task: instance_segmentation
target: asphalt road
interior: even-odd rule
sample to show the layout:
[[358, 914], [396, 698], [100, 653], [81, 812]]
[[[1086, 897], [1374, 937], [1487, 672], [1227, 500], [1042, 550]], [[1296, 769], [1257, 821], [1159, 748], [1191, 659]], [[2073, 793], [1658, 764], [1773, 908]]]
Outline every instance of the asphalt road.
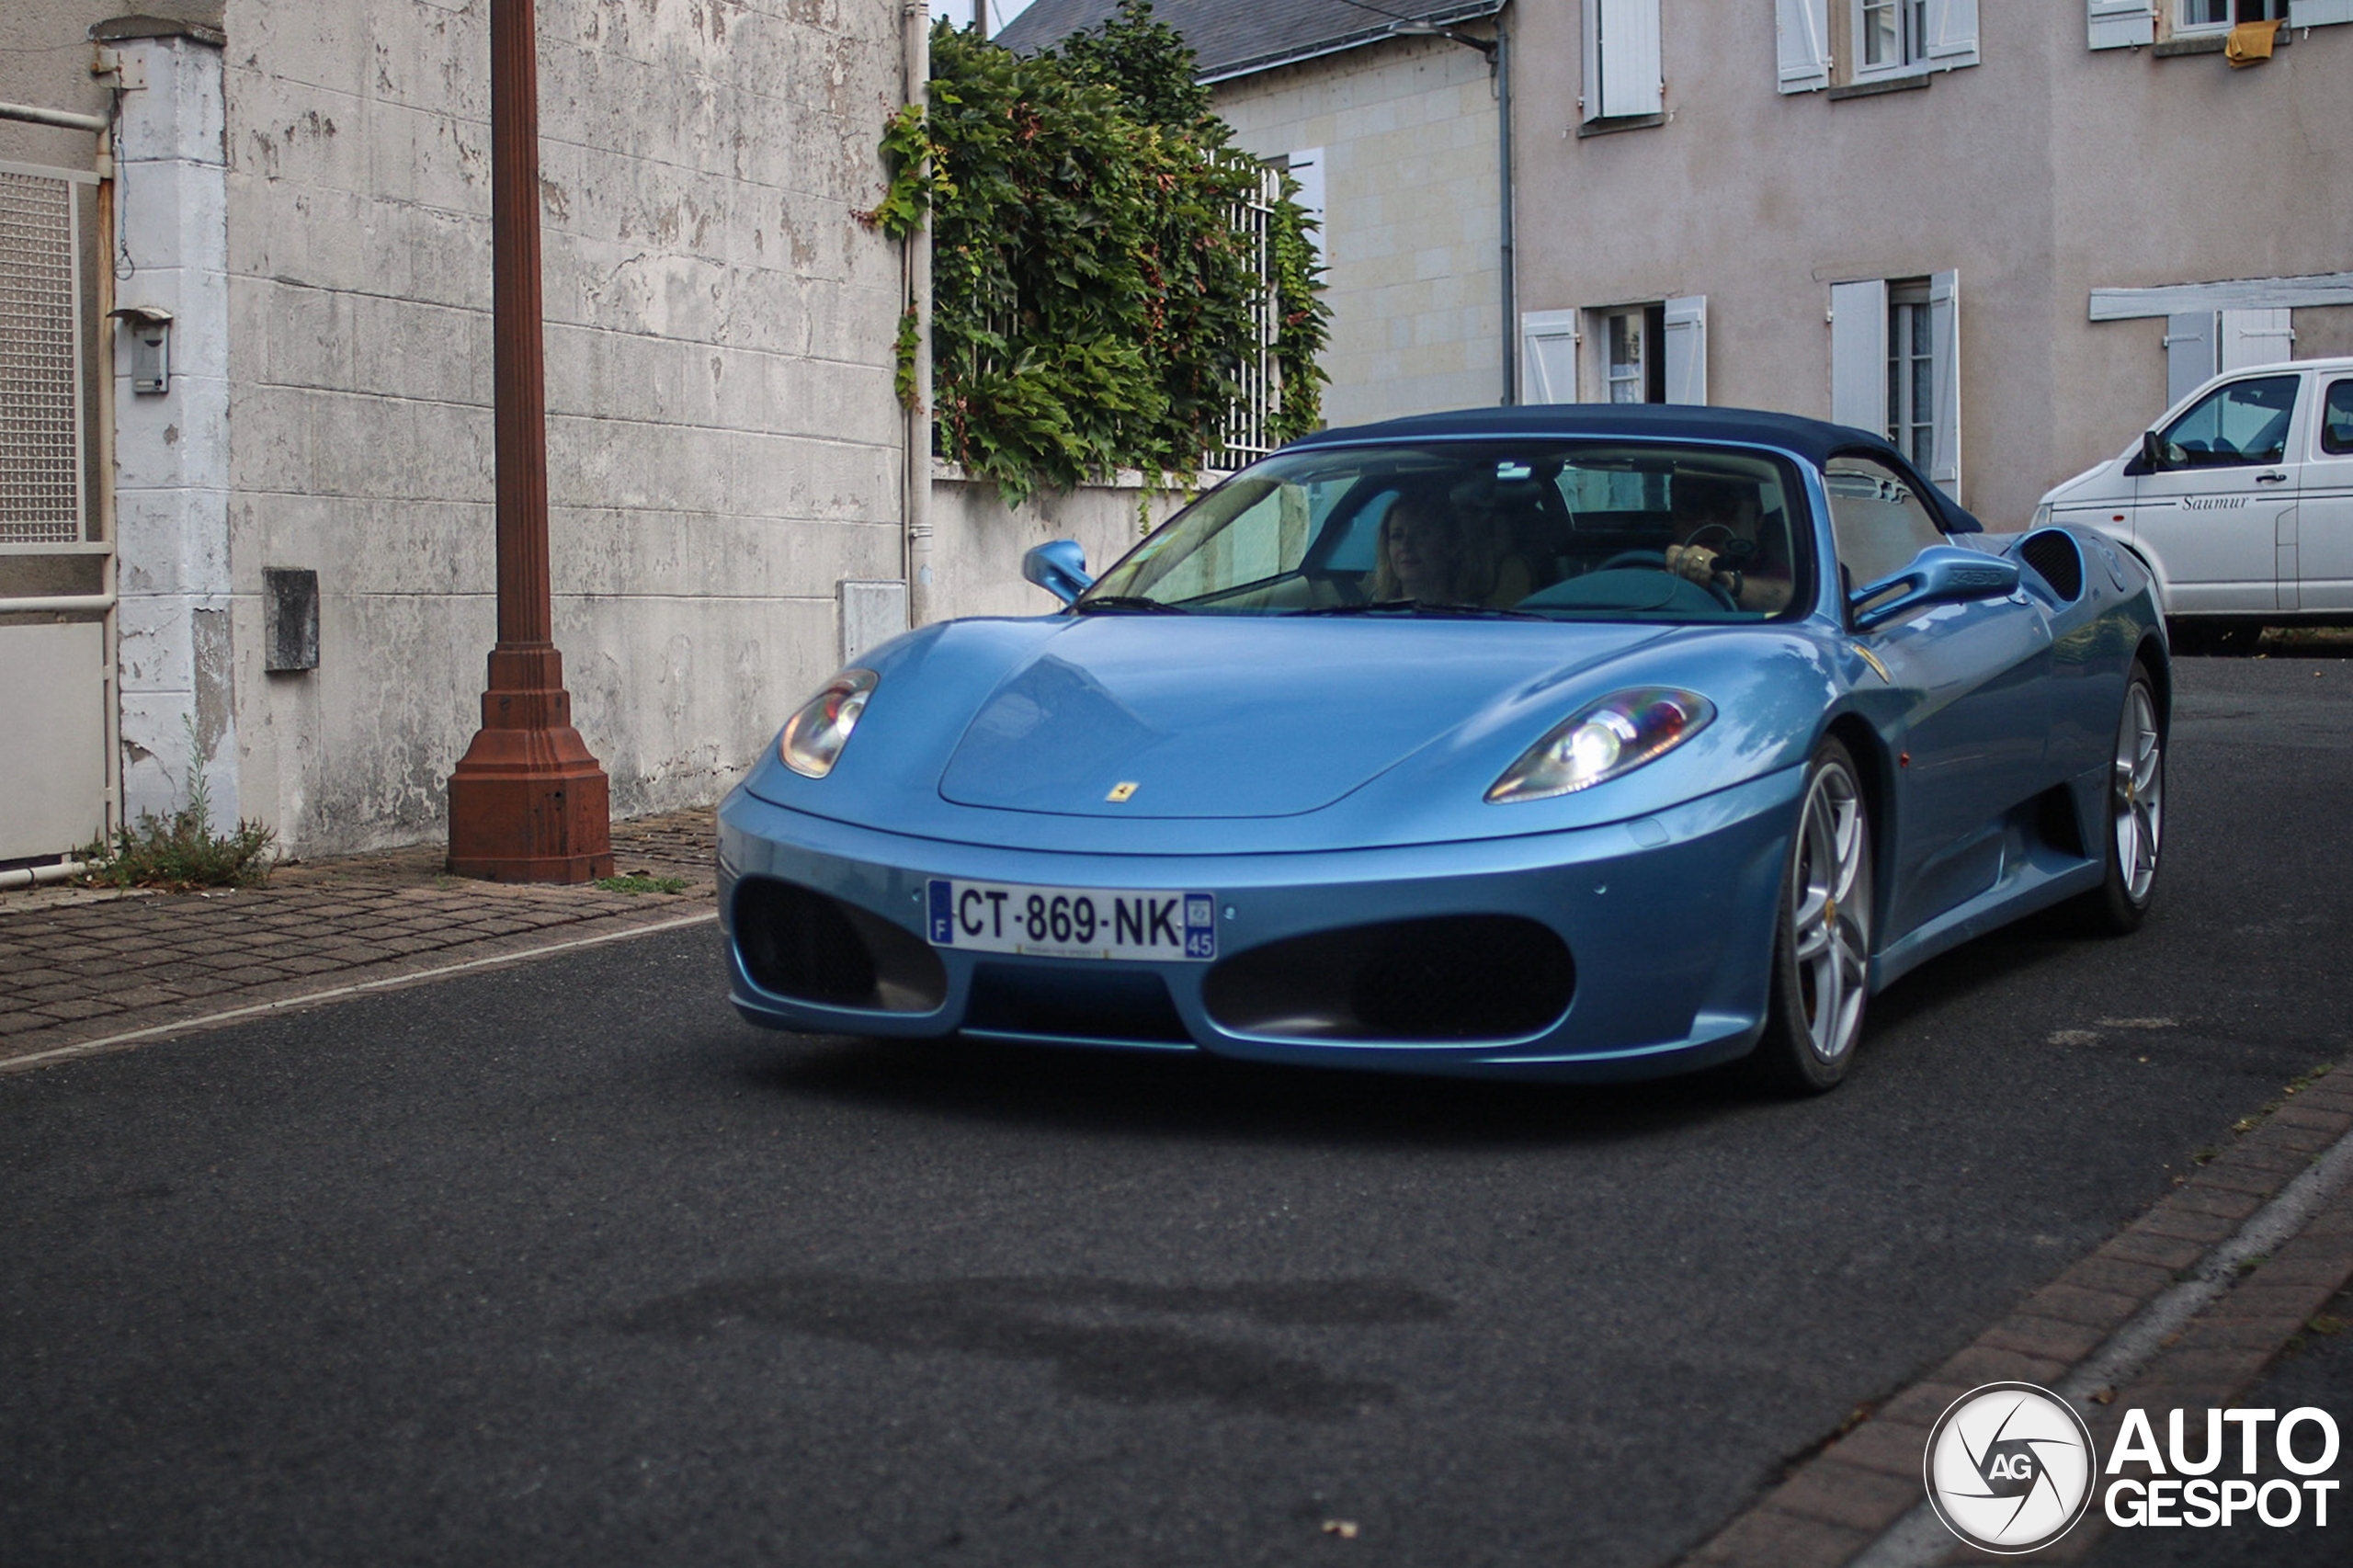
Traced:
[[1706, 1083], [1551, 1090], [1250, 1070], [1211, 1062], [973, 1047], [892, 1047], [759, 1033], [733, 1017], [709, 932], [655, 937], [0, 1080], [0, 1558], [10, 1563], [267, 1563], [1655, 1564], [1707, 1535], [1862, 1403], [1896, 1391], [2157, 1198], [2190, 1158], [2298, 1072], [2353, 1051], [2343, 933], [2353, 915], [2353, 662], [2185, 661], [2160, 910], [2135, 938], [2081, 942], [2044, 926], [1984, 939], [1880, 998], [1855, 1077], [1826, 1100], [1760, 1105]]

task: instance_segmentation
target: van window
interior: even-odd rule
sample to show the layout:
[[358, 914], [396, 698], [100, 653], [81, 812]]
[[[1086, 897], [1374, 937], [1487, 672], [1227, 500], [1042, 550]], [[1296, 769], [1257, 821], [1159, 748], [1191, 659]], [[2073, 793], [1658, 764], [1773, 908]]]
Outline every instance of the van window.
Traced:
[[2322, 415], [2321, 444], [2323, 451], [2331, 454], [2353, 453], [2353, 380], [2335, 381], [2328, 389]]
[[2242, 466], [2281, 461], [2301, 377], [2287, 375], [2256, 378], [2222, 385], [2191, 406], [2163, 434], [2161, 450], [2166, 467], [2177, 468]]

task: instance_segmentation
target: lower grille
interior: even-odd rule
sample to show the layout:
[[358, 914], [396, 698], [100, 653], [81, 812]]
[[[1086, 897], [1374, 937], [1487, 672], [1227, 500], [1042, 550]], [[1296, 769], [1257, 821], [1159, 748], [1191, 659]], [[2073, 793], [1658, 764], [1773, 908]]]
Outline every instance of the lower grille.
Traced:
[[737, 885], [733, 904], [733, 937], [746, 971], [756, 985], [779, 996], [831, 1006], [896, 1012], [928, 1012], [942, 1006], [947, 993], [946, 971], [937, 954], [915, 936], [864, 909], [801, 885], [767, 878], [747, 878]]
[[965, 1028], [1057, 1039], [1124, 1040], [1153, 1044], [1190, 1043], [1190, 1038], [1161, 979], [1153, 973], [1041, 965], [977, 964], [964, 1019]]
[[1567, 948], [1551, 928], [1520, 916], [1464, 915], [1351, 927], [1279, 941], [1233, 956], [1213, 968], [1205, 983], [1204, 1006], [1221, 1027], [1243, 1035], [1394, 1042], [1461, 1042], [1523, 1038], [1545, 1030], [1565, 1013], [1574, 992], [1574, 966]]

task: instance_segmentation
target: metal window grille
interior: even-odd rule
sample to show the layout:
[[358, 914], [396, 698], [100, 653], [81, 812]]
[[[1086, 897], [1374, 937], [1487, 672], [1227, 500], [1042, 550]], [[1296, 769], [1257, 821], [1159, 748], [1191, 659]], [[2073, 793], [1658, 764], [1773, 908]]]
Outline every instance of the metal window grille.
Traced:
[[1234, 209], [1232, 221], [1249, 244], [1258, 285], [1252, 311], [1253, 341], [1242, 347], [1236, 397], [1221, 431], [1222, 450], [1210, 459], [1218, 467], [1235, 470], [1272, 451], [1275, 444], [1267, 431], [1281, 406], [1280, 367], [1275, 351], [1279, 327], [1275, 259], [1272, 248], [1271, 220], [1280, 198], [1285, 170], [1270, 164], [1258, 168], [1256, 191]]
[[0, 168], [0, 545], [78, 543], [83, 538], [84, 485], [78, 222], [74, 186], [67, 179]]

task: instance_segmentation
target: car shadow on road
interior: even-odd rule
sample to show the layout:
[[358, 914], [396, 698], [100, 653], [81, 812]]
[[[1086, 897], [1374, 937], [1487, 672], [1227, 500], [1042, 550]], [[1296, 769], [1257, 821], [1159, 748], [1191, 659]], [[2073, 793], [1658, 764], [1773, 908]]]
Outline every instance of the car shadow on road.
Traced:
[[[2036, 971], [2065, 960], [2105, 939], [2085, 933], [2082, 916], [2064, 906], [2039, 912], [1974, 938], [1925, 963], [1871, 999], [1861, 1047], [1867, 1057], [1873, 1035], [1887, 1033], [1972, 995], [1983, 996], [1991, 987], [2017, 983]], [[2153, 921], [2163, 916], [2161, 908], [2151, 915]]]
[[1799, 1108], [1746, 1093], [1719, 1074], [1629, 1085], [1515, 1083], [1262, 1065], [1199, 1053], [1152, 1054], [1082, 1048], [1031, 1047], [961, 1040], [914, 1042], [779, 1035], [743, 1062], [740, 1070], [753, 1086], [770, 1093], [821, 1097], [946, 1119], [1170, 1138], [1430, 1147], [1565, 1144], [1645, 1138], [1723, 1119], [1787, 1112]]

